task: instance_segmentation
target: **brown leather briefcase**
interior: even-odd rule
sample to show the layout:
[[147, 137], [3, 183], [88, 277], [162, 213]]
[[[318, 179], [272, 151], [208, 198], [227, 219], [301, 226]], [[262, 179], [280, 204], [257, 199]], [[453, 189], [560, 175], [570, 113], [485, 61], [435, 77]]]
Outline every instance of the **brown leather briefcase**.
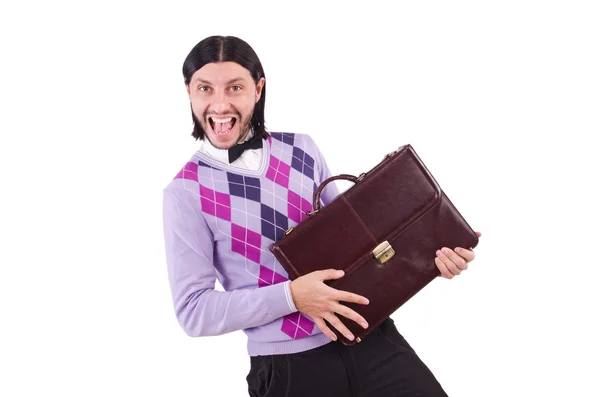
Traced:
[[[269, 248], [293, 280], [314, 271], [331, 268], [345, 270], [345, 275], [341, 279], [325, 281], [331, 287], [365, 296], [371, 302], [367, 305], [340, 302], [363, 316], [369, 324], [368, 330], [341, 315], [337, 316], [356, 337], [351, 342], [327, 322], [342, 344], [349, 345], [359, 342], [384, 320], [440, 274], [434, 262], [437, 250], [443, 247], [455, 247], [474, 248], [478, 243], [478, 237], [441, 189], [439, 185], [410, 145], [406, 145], [387, 155], [384, 160], [368, 172], [357, 177], [345, 174], [332, 177], [323, 182], [314, 194], [313, 209], [304, 221], [287, 231], [283, 237]], [[326, 206], [320, 209], [320, 195], [325, 185], [337, 179], [345, 179], [356, 183], [351, 187]]]

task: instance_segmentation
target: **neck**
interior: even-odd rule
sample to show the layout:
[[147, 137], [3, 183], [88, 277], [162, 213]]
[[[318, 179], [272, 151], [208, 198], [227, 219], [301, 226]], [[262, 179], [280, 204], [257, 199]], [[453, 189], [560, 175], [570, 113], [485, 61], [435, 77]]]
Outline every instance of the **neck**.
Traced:
[[244, 136], [236, 143], [239, 144], [243, 143], [253, 137], [252, 129], [250, 128], [249, 127]]

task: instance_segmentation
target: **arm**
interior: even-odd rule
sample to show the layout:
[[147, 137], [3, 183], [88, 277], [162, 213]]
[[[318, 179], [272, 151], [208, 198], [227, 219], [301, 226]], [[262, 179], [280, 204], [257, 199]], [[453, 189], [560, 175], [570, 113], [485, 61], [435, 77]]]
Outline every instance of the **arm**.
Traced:
[[216, 271], [213, 265], [213, 236], [200, 211], [200, 206], [177, 197], [174, 192], [166, 190], [163, 193], [163, 223], [169, 283], [177, 319], [184, 330], [190, 336], [212, 336], [266, 324], [296, 311], [291, 297], [289, 281], [261, 288], [245, 290], [215, 291]]
[[[330, 170], [324, 157], [315, 141], [308, 135], [309, 142], [310, 141], [314, 147], [316, 156], [315, 161], [315, 169], [316, 177], [315, 179], [318, 185], [327, 179], [332, 176]], [[332, 181], [324, 188], [321, 194], [321, 200], [323, 201], [323, 205], [325, 206], [332, 202], [340, 193], [339, 189], [336, 185], [336, 181]]]

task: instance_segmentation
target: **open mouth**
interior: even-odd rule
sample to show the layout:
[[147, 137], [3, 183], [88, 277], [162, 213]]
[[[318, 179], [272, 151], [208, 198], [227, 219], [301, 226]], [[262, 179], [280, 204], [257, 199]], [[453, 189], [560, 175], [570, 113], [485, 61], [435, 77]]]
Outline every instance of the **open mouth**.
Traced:
[[211, 127], [213, 131], [214, 131], [216, 135], [225, 135], [229, 133], [233, 128], [237, 121], [235, 117], [224, 117], [220, 118], [214, 117], [209, 117], [208, 119]]

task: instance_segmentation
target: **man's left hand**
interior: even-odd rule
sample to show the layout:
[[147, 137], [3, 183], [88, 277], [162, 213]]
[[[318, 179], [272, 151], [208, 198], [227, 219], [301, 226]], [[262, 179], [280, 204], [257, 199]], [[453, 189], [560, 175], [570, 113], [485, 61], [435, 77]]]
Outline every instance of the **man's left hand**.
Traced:
[[[439, 270], [443, 278], [451, 279], [455, 276], [459, 275], [460, 273], [468, 268], [468, 263], [475, 259], [475, 253], [471, 249], [458, 247], [452, 250], [444, 246], [442, 249], [437, 251], [436, 254], [435, 263]], [[477, 237], [481, 237], [481, 232], [476, 232]]]

